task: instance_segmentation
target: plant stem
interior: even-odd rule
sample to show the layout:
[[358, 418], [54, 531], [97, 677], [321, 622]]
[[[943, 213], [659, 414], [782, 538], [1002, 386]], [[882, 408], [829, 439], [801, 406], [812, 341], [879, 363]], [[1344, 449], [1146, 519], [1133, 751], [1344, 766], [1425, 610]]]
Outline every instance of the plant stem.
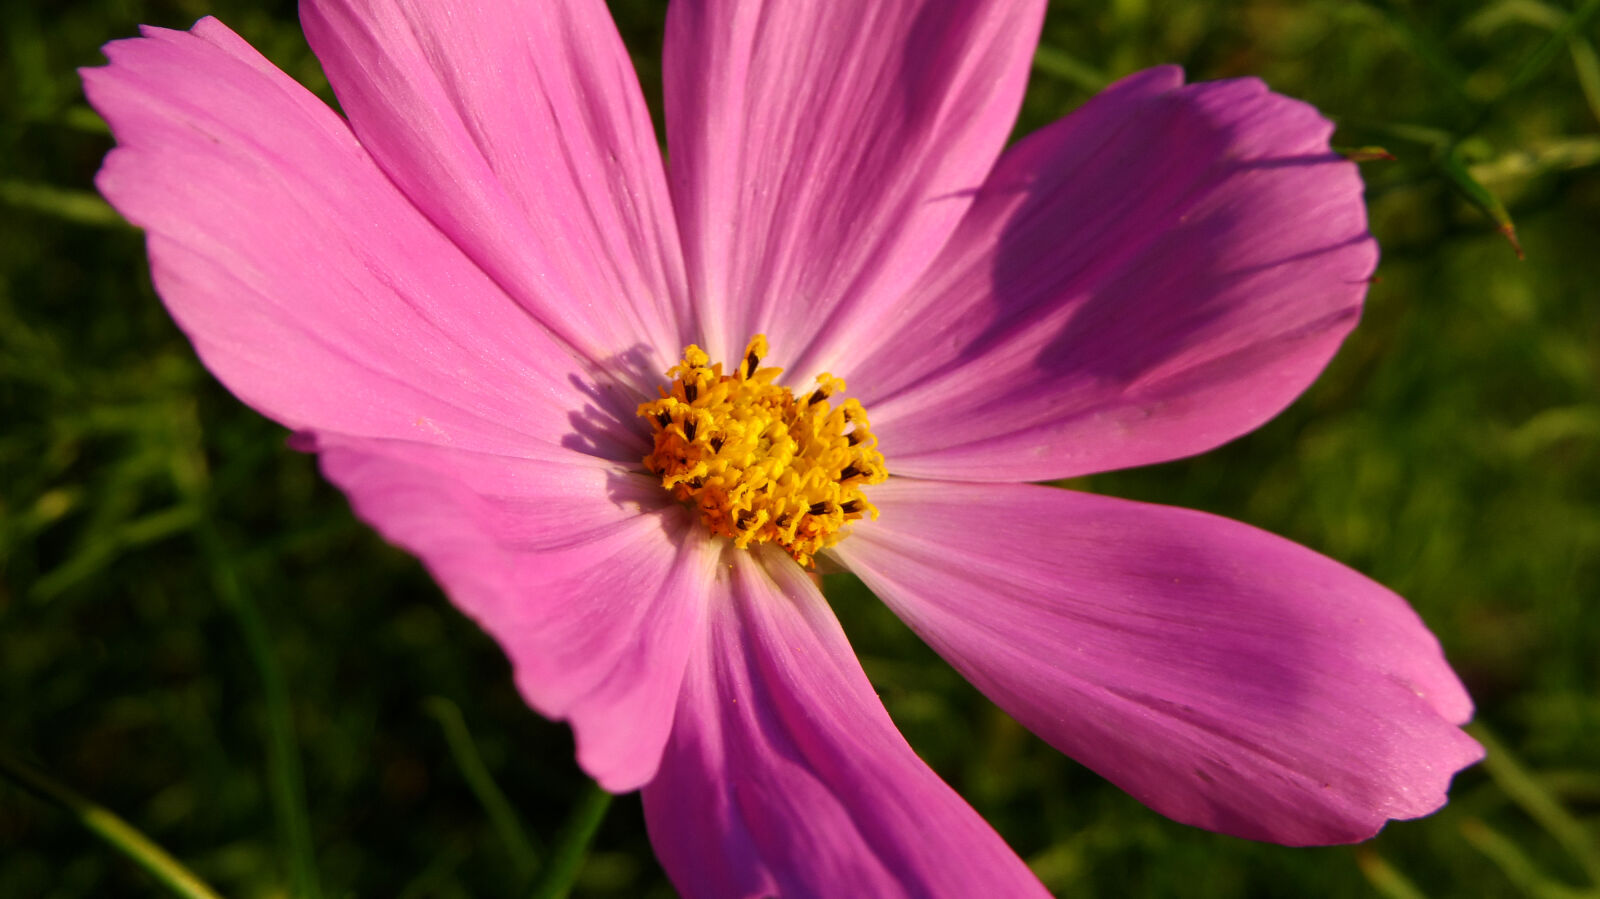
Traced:
[[525, 876], [537, 866], [537, 855], [512, 805], [497, 785], [478, 751], [458, 706], [444, 697], [432, 697], [425, 702], [425, 708], [439, 723], [456, 766], [469, 787], [486, 812], [520, 875]]
[[74, 816], [90, 831], [150, 874], [175, 895], [189, 899], [220, 899], [219, 894], [164, 850], [115, 813], [79, 794], [40, 771], [5, 752], [0, 752], [0, 772], [30, 793], [60, 806]]
[[300, 767], [286, 678], [277, 659], [269, 632], [258, 608], [239, 581], [225, 548], [207, 520], [196, 528], [197, 539], [211, 566], [213, 584], [224, 607], [231, 612], [242, 632], [251, 661], [261, 681], [268, 727], [267, 758], [269, 793], [289, 858], [291, 895], [304, 899], [318, 899], [321, 893], [315, 865], [303, 774]]
[[563, 827], [530, 894], [531, 899], [564, 899], [569, 895], [591, 842], [610, 806], [613, 797], [597, 784], [590, 782]]

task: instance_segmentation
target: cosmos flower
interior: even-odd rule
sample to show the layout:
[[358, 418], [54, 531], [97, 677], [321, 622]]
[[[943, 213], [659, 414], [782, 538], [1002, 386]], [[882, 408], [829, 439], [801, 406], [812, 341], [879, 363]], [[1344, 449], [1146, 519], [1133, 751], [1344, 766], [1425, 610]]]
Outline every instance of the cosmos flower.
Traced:
[[848, 568], [946, 659], [1019, 722], [1163, 814], [1200, 827], [1293, 845], [1353, 841], [1441, 806], [1451, 776], [1482, 752], [1459, 728], [1472, 706], [1432, 636], [1401, 597], [1335, 562], [1242, 523], [1031, 483], [1180, 458], [1215, 447], [1271, 419], [1316, 377], [1355, 322], [1376, 259], [1354, 166], [1329, 151], [1327, 121], [1251, 79], [1188, 85], [1173, 67], [1130, 75], [1073, 114], [1006, 149], [1043, 15], [1043, 2], [772, 4], [678, 0], [669, 8], [664, 53], [666, 164], [627, 54], [600, 1], [304, 0], [301, 18], [348, 122], [213, 19], [108, 45], [109, 66], [84, 71], [86, 91], [117, 137], [97, 182], [106, 197], [146, 234], [154, 284], [207, 367], [240, 399], [293, 431], [366, 522], [422, 560], [455, 604], [500, 641], [530, 706], [573, 727], [581, 766], [611, 791], [641, 790], [651, 839], [672, 881], [689, 897], [1043, 895], [1043, 888], [1005, 843], [911, 751], [886, 714], [807, 569]]

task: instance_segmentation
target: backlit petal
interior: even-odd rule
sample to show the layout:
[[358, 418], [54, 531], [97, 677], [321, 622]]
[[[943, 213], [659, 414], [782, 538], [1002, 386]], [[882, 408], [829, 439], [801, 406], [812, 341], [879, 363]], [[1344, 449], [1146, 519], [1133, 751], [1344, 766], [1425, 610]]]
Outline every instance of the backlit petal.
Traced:
[[1441, 807], [1452, 774], [1482, 757], [1482, 749], [1456, 727], [1472, 714], [1469, 699], [1422, 622], [1398, 595], [1323, 556], [1249, 526], [1197, 512], [1142, 504], [1040, 486], [959, 484], [895, 479], [874, 489], [873, 499], [883, 514], [833, 550], [892, 608], [978, 687], [1030, 729], [1155, 809], [1182, 822], [1256, 839], [1292, 844], [1345, 843], [1370, 837], [1389, 819], [1418, 817]]
[[601, 0], [434, 2], [430, 0], [305, 0], [301, 12], [306, 32], [355, 131], [390, 177], [422, 211], [536, 317], [601, 364], [620, 351], [637, 350], [649, 357], [643, 371], [658, 377], [684, 344], [677, 325], [686, 318], [681, 259], [658, 144], [628, 55]]
[[1377, 254], [1367, 229], [1357, 168], [1329, 150], [1330, 124], [1306, 104], [1273, 94], [1253, 79], [1181, 86], [1181, 71], [1164, 67], [1126, 78], [1062, 121], [1027, 138], [1005, 154], [966, 221], [893, 317], [873, 329], [841, 374], [867, 406], [894, 473], [960, 480], [1044, 480], [1167, 460], [1208, 450], [1271, 419], [1317, 376], [1356, 321]]
[[798, 567], [776, 551], [728, 553], [707, 611], [707, 629], [692, 658], [660, 776], [644, 790], [645, 813], [653, 845], [674, 883], [686, 899], [741, 899], [851, 896], [908, 897], [1046, 896], [1039, 882], [976, 813], [915, 756], [886, 714], [822, 597]]
[[736, 0], [680, 0], [669, 6], [663, 65], [671, 182], [703, 344], [714, 359], [733, 359], [751, 334], [765, 332], [792, 377], [804, 380], [828, 366], [856, 326], [899, 297], [944, 243], [1005, 143], [1020, 102], [1044, 10], [1043, 2], [929, 2], [925, 0], [795, 3]]
[[118, 142], [96, 180], [102, 192], [130, 221], [146, 230], [156, 289], [210, 370], [246, 403], [291, 428], [397, 440], [518, 456], [567, 457], [573, 449], [614, 457], [624, 449], [576, 439], [571, 417], [627, 405], [633, 397], [595, 384], [582, 367], [399, 194], [335, 114], [214, 19], [204, 19], [190, 32], [146, 29], [146, 37], [108, 44], [110, 66], [83, 71], [87, 97], [110, 124]]
[[606, 788], [619, 792], [638, 788], [653, 777], [669, 732], [684, 667], [697, 637], [714, 559], [710, 542], [686, 509], [670, 501], [654, 482], [617, 468], [558, 465], [445, 451], [393, 453], [387, 445], [369, 443], [323, 447], [322, 472], [348, 494], [356, 513], [392, 542], [420, 557], [453, 601], [501, 644], [514, 666], [516, 683], [530, 705], [547, 716], [572, 722], [580, 764]]

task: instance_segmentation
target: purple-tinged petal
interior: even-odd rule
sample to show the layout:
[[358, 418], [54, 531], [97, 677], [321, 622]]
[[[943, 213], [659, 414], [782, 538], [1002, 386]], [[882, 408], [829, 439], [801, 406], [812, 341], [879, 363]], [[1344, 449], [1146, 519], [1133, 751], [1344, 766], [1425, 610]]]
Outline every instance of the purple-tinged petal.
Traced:
[[1042, 1], [936, 3], [929, 0], [793, 3], [734, 0], [679, 0], [668, 8], [663, 67], [671, 184], [703, 345], [715, 360], [736, 358], [750, 334], [764, 332], [794, 378], [805, 379], [828, 366], [859, 321], [871, 319], [921, 273], [957, 224], [1006, 141], [1019, 105], [1044, 12]]
[[569, 457], [572, 449], [619, 457], [634, 450], [629, 437], [582, 442], [569, 419], [597, 406], [626, 406], [625, 395], [603, 403], [576, 361], [413, 208], [380, 171], [337, 116], [215, 19], [203, 19], [189, 32], [146, 29], [146, 37], [107, 44], [108, 66], [82, 72], [88, 99], [110, 124], [118, 142], [96, 180], [102, 192], [131, 222], [145, 229], [156, 288], [210, 370], [244, 401], [292, 429], [391, 439], [517, 456]]
[[659, 774], [644, 790], [645, 815], [652, 842], [671, 879], [687, 899], [745, 899], [838, 896], [906, 897], [1047, 896], [1033, 874], [967, 804], [916, 757], [886, 714], [827, 605], [800, 569], [778, 551], [727, 553], [707, 609], [706, 626], [686, 673], [674, 728]]
[[420, 557], [451, 599], [500, 643], [514, 666], [516, 682], [529, 704], [544, 715], [572, 722], [580, 764], [609, 791], [635, 790], [653, 778], [669, 734], [685, 666], [697, 639], [716, 555], [701, 525], [654, 482], [619, 468], [560, 465], [446, 451], [423, 453], [369, 441], [323, 446], [322, 472], [349, 495], [355, 512], [389, 540]]
[[835, 368], [867, 406], [893, 472], [909, 476], [978, 481], [1043, 480], [1163, 461], [1208, 450], [1264, 423], [1288, 404], [1318, 375], [1356, 321], [1376, 258], [1376, 245], [1368, 233], [1357, 167], [1328, 149], [1332, 125], [1303, 103], [1271, 93], [1256, 79], [1183, 85], [1180, 70], [1164, 67], [1126, 78], [1071, 115], [1007, 151], [964, 222], [905, 302], [863, 334], [849, 361]]
[[881, 515], [832, 550], [942, 655], [1019, 722], [1158, 811], [1182, 822], [1250, 838], [1297, 845], [1348, 842], [1372, 836], [1387, 820], [1423, 816], [1442, 806], [1453, 773], [1481, 758], [1482, 749], [1456, 726], [1471, 716], [1471, 702], [1424, 624], [1401, 598], [1361, 575], [1282, 538], [1216, 516], [1031, 485], [962, 484], [893, 479], [872, 491]]
[[681, 256], [655, 133], [626, 50], [601, 0], [548, 0], [535, 4], [480, 0], [442, 4], [431, 0], [303, 0], [300, 11], [307, 36], [357, 134], [385, 171], [422, 211], [541, 321], [600, 363], [619, 350], [640, 348], [649, 358], [644, 368], [654, 378], [676, 358], [684, 343], [678, 324], [687, 319]]

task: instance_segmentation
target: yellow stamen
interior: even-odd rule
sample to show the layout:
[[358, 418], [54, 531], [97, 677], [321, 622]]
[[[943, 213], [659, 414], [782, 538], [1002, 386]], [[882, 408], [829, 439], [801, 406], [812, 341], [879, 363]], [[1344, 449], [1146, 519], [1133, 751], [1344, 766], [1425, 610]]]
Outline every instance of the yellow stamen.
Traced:
[[823, 372], [813, 390], [798, 400], [787, 387], [772, 384], [783, 369], [759, 366], [769, 347], [764, 335], [751, 338], [734, 374], [725, 375], [698, 346], [687, 346], [681, 362], [666, 373], [675, 380], [659, 390], [661, 399], [639, 405], [638, 414], [651, 422], [655, 446], [643, 463], [677, 499], [694, 504], [711, 533], [731, 538], [741, 549], [758, 542], [775, 542], [801, 564], [809, 567], [816, 553], [841, 541], [845, 524], [878, 513], [861, 488], [884, 481], [888, 475], [862, 405], [853, 398], [832, 409], [828, 398], [846, 387], [842, 380]]

